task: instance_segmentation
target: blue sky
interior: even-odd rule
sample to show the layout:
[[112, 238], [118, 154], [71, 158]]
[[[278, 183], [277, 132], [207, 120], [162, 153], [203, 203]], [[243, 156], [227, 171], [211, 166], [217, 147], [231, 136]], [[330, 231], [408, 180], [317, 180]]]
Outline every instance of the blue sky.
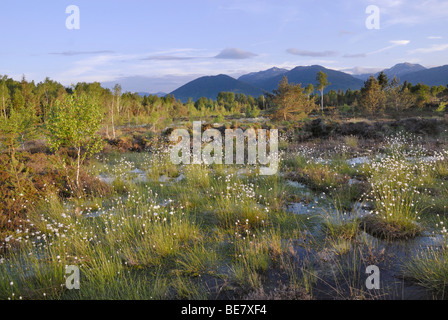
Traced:
[[[430, 67], [448, 64], [448, 0], [332, 0], [311, 1], [267, 0], [262, 1], [238, 0], [173, 0], [169, 1], [117, 0], [45, 0], [41, 1], [1, 0], [0, 8], [0, 72], [19, 80], [24, 73], [28, 80], [43, 81], [47, 76], [68, 86], [79, 81], [112, 82], [131, 77], [134, 81], [126, 90], [152, 92], [170, 92], [186, 82], [203, 75], [227, 74], [236, 77], [245, 73], [263, 70], [276, 66], [290, 69], [299, 65], [319, 64], [329, 68], [351, 72], [355, 70], [368, 71], [390, 67], [399, 62], [418, 63]], [[80, 9], [80, 30], [66, 29], [66, 7], [74, 4]], [[365, 23], [367, 18], [366, 7], [376, 5], [380, 10], [380, 29], [367, 29]]]

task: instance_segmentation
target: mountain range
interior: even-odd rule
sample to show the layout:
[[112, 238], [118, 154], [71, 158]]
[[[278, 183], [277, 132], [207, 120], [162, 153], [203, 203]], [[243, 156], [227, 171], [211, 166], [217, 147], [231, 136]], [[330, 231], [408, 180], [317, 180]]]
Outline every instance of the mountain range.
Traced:
[[415, 72], [409, 73], [405, 75], [400, 78], [401, 82], [407, 81], [409, 83], [416, 84], [420, 82], [426, 84], [430, 86], [448, 86], [448, 65], [443, 65], [445, 66], [436, 67]]
[[[304, 87], [311, 83], [316, 87], [316, 75], [320, 70], [327, 74], [330, 85], [326, 87], [325, 92], [332, 90], [341, 90], [345, 91], [348, 89], [357, 90], [361, 88], [370, 75], [377, 77], [379, 72], [372, 74], [351, 74], [344, 72], [330, 69], [317, 65], [310, 66], [299, 66], [289, 70], [274, 67], [267, 70], [245, 74], [236, 79], [226, 75], [208, 76], [198, 78], [186, 84], [171, 92], [172, 95], [184, 102], [191, 98], [195, 100], [201, 97], [215, 99], [220, 91], [230, 91], [236, 93], [243, 93], [247, 95], [258, 96], [266, 92], [271, 92], [276, 89], [283, 76], [287, 77], [289, 83], [293, 83], [300, 84]], [[448, 85], [448, 65], [428, 69], [418, 64], [400, 63], [390, 68], [382, 70], [390, 80], [396, 76], [402, 84], [405, 81], [413, 84], [424, 83], [430, 86], [437, 85]]]
[[[195, 101], [201, 97], [205, 97], [209, 99], [216, 99], [219, 92], [225, 91], [250, 95], [256, 97], [267, 92], [271, 92], [276, 89], [283, 76], [287, 77], [289, 83], [302, 84], [303, 88], [312, 83], [316, 88], [316, 75], [320, 70], [327, 74], [330, 85], [326, 87], [325, 92], [332, 90], [359, 90], [371, 74], [377, 78], [380, 72], [372, 73], [356, 73], [363, 68], [355, 68], [345, 72], [330, 69], [317, 65], [310, 66], [299, 66], [290, 70], [274, 67], [266, 70], [242, 75], [236, 79], [227, 75], [222, 74], [214, 76], [203, 76], [191, 81], [185, 79], [182, 86], [182, 78], [178, 77], [173, 80], [179, 83], [174, 91], [170, 92], [175, 98], [185, 102], [190, 98]], [[402, 83], [406, 81], [413, 84], [422, 83], [432, 86], [448, 85], [448, 65], [431, 68], [426, 68], [420, 64], [400, 63], [383, 71], [390, 80], [396, 76]], [[169, 79], [165, 78], [158, 80], [154, 78], [147, 78], [139, 76], [120, 79], [118, 82], [122, 84], [125, 90], [138, 83], [140, 88], [149, 87], [149, 83], [168, 83]], [[113, 87], [115, 82], [103, 83], [107, 87]], [[138, 90], [140, 95], [150, 95], [146, 91]], [[166, 92], [156, 92], [157, 96], [165, 96]]]
[[238, 79], [240, 81], [246, 82], [259, 87], [263, 87], [263, 83], [268, 79], [275, 77], [281, 76], [288, 72], [288, 70], [275, 67], [272, 68], [264, 71], [250, 73], [245, 75], [240, 76]]
[[[403, 63], [399, 63], [392, 67], [387, 69], [382, 70], [386, 75], [389, 79], [393, 79], [396, 76], [398, 80], [399, 79], [406, 75], [416, 72], [426, 70], [428, 69], [419, 64]], [[353, 76], [362, 80], [367, 80], [371, 74], [372, 73], [365, 73], [363, 74], [354, 74]], [[373, 74], [377, 78], [380, 72], [377, 72]]]
[[311, 66], [302, 66], [296, 67], [289, 71], [277, 74], [270, 77], [267, 76], [263, 79], [259, 79], [255, 82], [251, 82], [253, 77], [253, 76], [248, 79], [244, 76], [240, 77], [238, 80], [247, 82], [253, 85], [256, 85], [265, 91], [271, 92], [278, 87], [278, 83], [282, 80], [283, 76], [287, 77], [289, 83], [302, 84], [303, 87], [311, 83], [316, 87], [317, 85], [316, 80], [316, 76], [319, 71], [321, 71], [327, 74], [330, 85], [324, 91], [343, 89], [344, 91], [350, 88], [354, 90], [362, 87], [364, 82], [363, 81], [343, 72], [330, 69], [317, 65], [313, 65]]
[[259, 87], [257, 87], [249, 83], [238, 80], [223, 74], [215, 76], [209, 76], [201, 77], [184, 85], [170, 93], [177, 99], [179, 99], [184, 102], [191, 98], [195, 101], [202, 97], [217, 99], [218, 93], [223, 91], [227, 92], [242, 93], [246, 95], [250, 95], [256, 97], [263, 94], [263, 90]]

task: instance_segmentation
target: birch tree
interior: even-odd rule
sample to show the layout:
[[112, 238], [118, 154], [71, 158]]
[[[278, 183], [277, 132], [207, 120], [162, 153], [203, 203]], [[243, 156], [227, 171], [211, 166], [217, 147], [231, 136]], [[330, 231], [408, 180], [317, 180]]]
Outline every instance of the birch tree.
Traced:
[[84, 95], [79, 96], [75, 95], [71, 95], [61, 101], [57, 101], [50, 110], [50, 114], [48, 120], [48, 135], [50, 147], [55, 151], [61, 147], [75, 148], [77, 154], [76, 185], [79, 189], [80, 184], [79, 177], [80, 167], [86, 158], [98, 152], [102, 149], [102, 140], [98, 133], [100, 127], [102, 122], [102, 113], [99, 105], [92, 102]]
[[319, 71], [316, 77], [317, 85], [317, 90], [319, 90], [321, 94], [321, 110], [323, 113], [323, 108], [324, 90], [325, 88], [330, 85], [330, 84], [327, 79], [327, 77], [328, 75], [321, 71]]

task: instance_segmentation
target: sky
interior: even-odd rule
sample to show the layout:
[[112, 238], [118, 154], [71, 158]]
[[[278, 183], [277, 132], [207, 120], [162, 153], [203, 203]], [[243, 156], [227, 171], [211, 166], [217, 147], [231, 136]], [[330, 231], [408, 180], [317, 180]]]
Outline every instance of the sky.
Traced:
[[[226, 74], [234, 77], [275, 67], [290, 69], [294, 67], [319, 64], [328, 68], [353, 73], [375, 72], [402, 62], [418, 63], [426, 67], [448, 65], [448, 0], [326, 0], [309, 1], [293, 0], [171, 0], [159, 1], [128, 0], [44, 0], [40, 1], [22, 0], [0, 0], [0, 74], [20, 80], [24, 74], [27, 80], [39, 82], [48, 77], [67, 86], [80, 82], [116, 83], [127, 79], [124, 90], [144, 92], [170, 92], [189, 81], [204, 75]], [[79, 12], [79, 18], [67, 7], [75, 5]], [[375, 5], [378, 11], [366, 10]], [[80, 28], [72, 28], [78, 22]]]

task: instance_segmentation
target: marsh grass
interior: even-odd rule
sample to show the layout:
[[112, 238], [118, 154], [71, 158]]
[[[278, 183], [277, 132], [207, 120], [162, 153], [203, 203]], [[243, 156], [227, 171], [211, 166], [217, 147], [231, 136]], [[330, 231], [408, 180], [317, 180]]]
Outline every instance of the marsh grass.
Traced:
[[335, 201], [334, 212], [326, 212], [323, 215], [323, 219], [324, 221], [322, 225], [325, 233], [332, 239], [338, 239], [347, 240], [354, 239], [357, 235], [359, 231], [359, 225], [360, 219], [357, 215], [357, 212], [354, 210], [348, 212], [341, 208], [339, 204]]
[[280, 258], [280, 268], [287, 278], [288, 282], [291, 287], [298, 288], [308, 296], [305, 300], [312, 299], [313, 295], [313, 289], [317, 282], [317, 279], [314, 268], [314, 264], [307, 258], [300, 260], [296, 251], [292, 245], [290, 244], [287, 251], [284, 251]]
[[339, 208], [343, 210], [350, 211], [354, 206], [354, 204], [363, 202], [365, 200], [368, 190], [368, 186], [364, 183], [354, 183], [352, 184], [348, 184], [336, 189], [330, 190], [330, 195], [334, 204]]
[[65, 282], [65, 267], [50, 259], [43, 258], [49, 253], [42, 249], [38, 249], [27, 244], [23, 253], [12, 254], [9, 258], [7, 262], [0, 264], [0, 297], [3, 299], [42, 299], [46, 297], [51, 298], [57, 297], [62, 288], [62, 286]]
[[337, 188], [342, 186], [348, 183], [349, 177], [341, 174], [333, 170], [329, 165], [319, 164], [315, 164], [304, 169], [298, 172], [297, 178], [299, 182], [303, 182], [304, 183], [313, 190], [318, 191], [327, 191], [333, 188]]
[[214, 275], [218, 273], [219, 267], [222, 262], [220, 256], [222, 253], [219, 249], [211, 245], [206, 246], [202, 244], [198, 244], [193, 247], [187, 248], [181, 253], [178, 256], [176, 260], [176, 264], [180, 269], [184, 273], [191, 276], [199, 276], [203, 274], [209, 274]]
[[262, 176], [252, 182], [256, 185], [256, 189], [258, 196], [258, 201], [262, 204], [268, 207], [274, 211], [280, 211], [284, 208], [293, 192], [291, 188], [287, 186], [284, 179], [276, 175], [270, 176]]
[[[391, 154], [382, 158], [381, 161], [373, 163], [370, 167], [370, 174], [368, 180], [371, 187], [370, 198], [375, 204], [374, 215], [364, 219], [363, 223], [365, 230], [380, 237], [391, 238], [397, 238], [401, 237], [408, 238], [418, 236], [422, 231], [419, 221], [421, 214], [428, 207], [421, 201], [422, 197], [420, 189], [422, 184], [433, 184], [432, 167], [421, 160], [422, 151], [417, 147], [407, 144], [400, 137], [389, 142], [388, 149]], [[408, 155], [419, 156], [411, 163], [408, 159]]]
[[[231, 298], [252, 296], [279, 297], [321, 297], [320, 289], [325, 288], [328, 297], [362, 299], [373, 297], [364, 289], [364, 265], [379, 263], [376, 246], [362, 242], [363, 228], [376, 236], [392, 240], [417, 236], [433, 222], [422, 224], [420, 217], [446, 212], [447, 189], [444, 184], [448, 170], [443, 159], [428, 163], [418, 160], [424, 151], [403, 145], [403, 140], [385, 146], [387, 156], [359, 165], [352, 165], [347, 162], [349, 148], [339, 147], [329, 150], [326, 160], [321, 159], [319, 151], [303, 148], [299, 153], [285, 154], [280, 164], [285, 175], [259, 176], [258, 168], [247, 166], [205, 165], [172, 165], [164, 148], [152, 154], [111, 154], [92, 163], [92, 173], [112, 178], [113, 194], [61, 199], [56, 193], [49, 193], [34, 206], [28, 222], [29, 228], [21, 226], [2, 243], [9, 249], [0, 256], [0, 297], [6, 299], [159, 299], [205, 299], [223, 297], [224, 293], [210, 287], [212, 283], [227, 283]], [[407, 273], [423, 286], [445, 291], [445, 250], [435, 250], [418, 255], [407, 267]], [[315, 210], [327, 210], [322, 214], [296, 214], [287, 210], [287, 205], [294, 199], [314, 201]], [[66, 290], [65, 285], [65, 265], [77, 265], [81, 271], [81, 290]], [[365, 200], [374, 204], [371, 214], [361, 219], [357, 211]], [[287, 183], [291, 176], [311, 188], [296, 187]], [[354, 140], [343, 143], [357, 149]], [[148, 179], [136, 180], [139, 176], [146, 173]], [[362, 180], [349, 184], [350, 178]], [[279, 278], [284, 286], [276, 288]], [[162, 175], [169, 178], [161, 181]]]
[[359, 139], [358, 137], [353, 135], [349, 135], [344, 137], [344, 143], [348, 146], [352, 148], [356, 148], [358, 147]]
[[417, 284], [436, 293], [441, 299], [446, 299], [448, 287], [448, 251], [446, 245], [442, 247], [436, 248], [428, 248], [420, 252], [413, 258], [405, 262], [402, 267], [403, 274]]
[[359, 166], [348, 163], [346, 157], [340, 156], [338, 157], [334, 157], [332, 160], [332, 168], [337, 172], [345, 176], [354, 177], [358, 176], [359, 174]]
[[306, 157], [301, 155], [296, 155], [294, 156], [286, 157], [282, 162], [282, 168], [285, 169], [294, 170], [306, 168], [309, 164], [310, 160]]
[[149, 171], [147, 174], [148, 178], [153, 180], [158, 181], [160, 177], [165, 175], [170, 178], [177, 178], [180, 174], [179, 167], [175, 165], [170, 161], [170, 157], [169, 150], [164, 149], [160, 151], [153, 153], [149, 161], [148, 165]]
[[329, 272], [332, 274], [327, 283], [333, 291], [333, 294], [340, 299], [349, 299], [362, 300], [367, 299], [371, 295], [365, 287], [365, 266], [362, 261], [362, 252], [356, 247], [354, 248], [346, 249], [341, 253], [337, 254], [332, 262], [332, 267]]
[[448, 180], [448, 161], [444, 160], [440, 161], [437, 161], [434, 166], [435, 176], [441, 180], [444, 181]]
[[77, 299], [88, 300], [104, 299], [111, 300], [153, 300], [168, 299], [172, 298], [172, 290], [168, 278], [165, 277], [160, 269], [149, 272], [135, 271], [122, 272], [111, 279], [107, 281], [101, 281], [101, 278], [88, 282], [83, 282], [82, 290], [66, 290], [61, 297], [62, 299], [73, 300], [79, 300]]
[[385, 251], [378, 248], [378, 240], [371, 237], [366, 237], [360, 232], [357, 237], [352, 239], [335, 238], [325, 239], [324, 244], [324, 250], [320, 251], [326, 253], [319, 263], [321, 266], [321, 272], [314, 275], [316, 283], [315, 288], [315, 295], [320, 298], [325, 299], [329, 298], [333, 299], [352, 300], [366, 300], [387, 299], [390, 292], [388, 287], [394, 285], [385, 281], [380, 277], [380, 289], [368, 290], [366, 287], [366, 281], [368, 274], [366, 274], [366, 266], [373, 265], [379, 266], [381, 271], [387, 261]]
[[278, 263], [280, 257], [283, 251], [281, 238], [277, 232], [273, 232], [258, 234], [252, 234], [249, 229], [246, 229], [243, 234], [239, 234], [237, 229], [235, 233], [234, 248], [234, 261], [231, 268], [234, 279], [244, 290], [252, 290], [261, 288], [266, 277], [269, 268], [274, 263]]
[[200, 190], [202, 189], [206, 189], [210, 187], [210, 177], [211, 173], [209, 167], [205, 165], [195, 164], [184, 166], [184, 174], [186, 178], [188, 184], [192, 191], [196, 189]]

